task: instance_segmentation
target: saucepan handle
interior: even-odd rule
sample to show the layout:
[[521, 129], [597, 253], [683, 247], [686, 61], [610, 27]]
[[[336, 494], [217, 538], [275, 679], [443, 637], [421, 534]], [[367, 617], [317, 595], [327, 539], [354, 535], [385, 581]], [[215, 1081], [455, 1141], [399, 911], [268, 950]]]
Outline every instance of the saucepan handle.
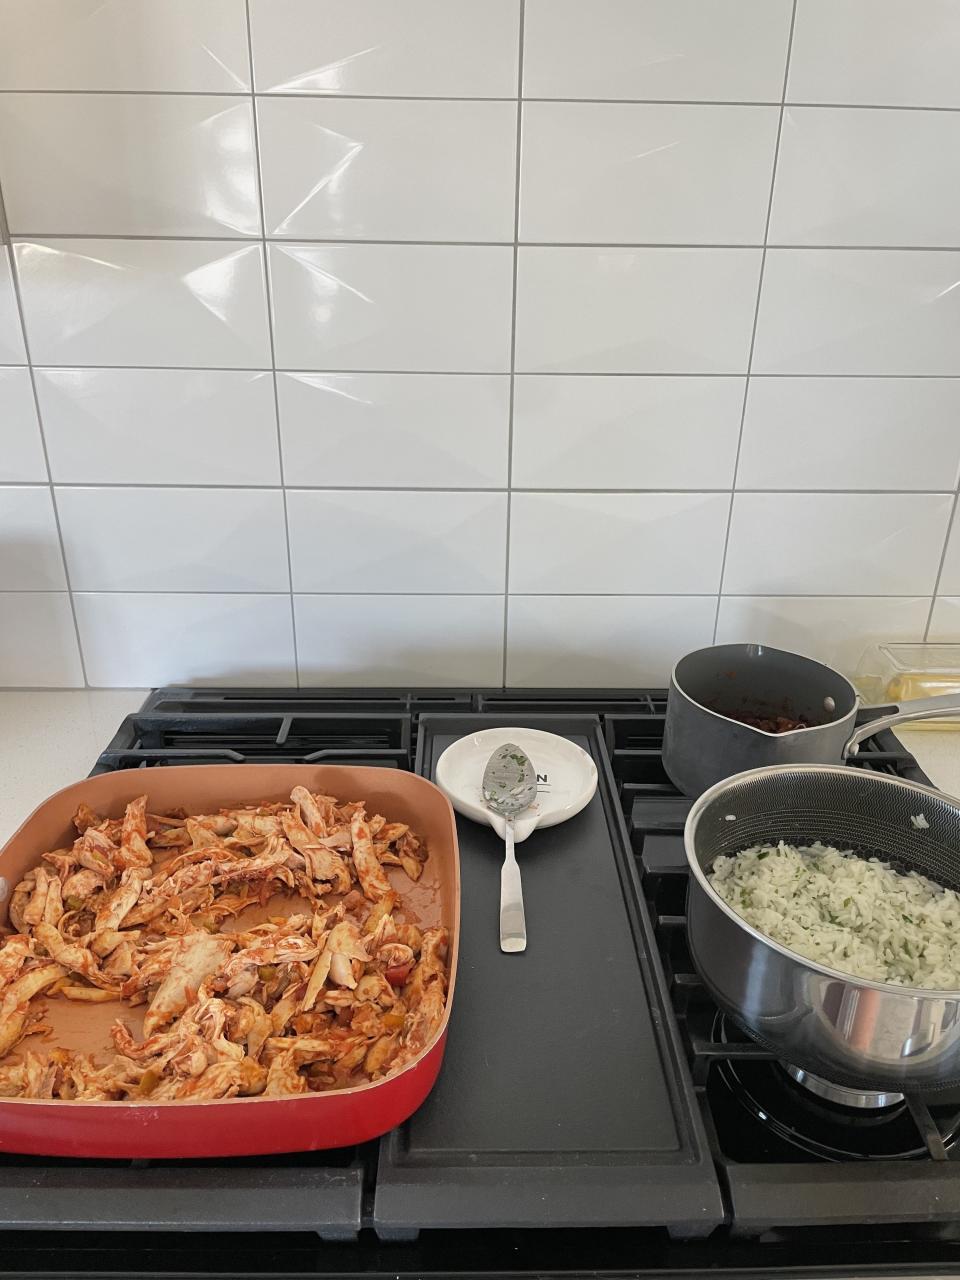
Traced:
[[855, 729], [845, 748], [844, 755], [850, 755], [858, 753], [860, 743], [880, 731], [903, 723], [960, 714], [960, 694], [950, 694], [921, 699], [911, 700], [898, 705], [893, 713], [879, 717]]

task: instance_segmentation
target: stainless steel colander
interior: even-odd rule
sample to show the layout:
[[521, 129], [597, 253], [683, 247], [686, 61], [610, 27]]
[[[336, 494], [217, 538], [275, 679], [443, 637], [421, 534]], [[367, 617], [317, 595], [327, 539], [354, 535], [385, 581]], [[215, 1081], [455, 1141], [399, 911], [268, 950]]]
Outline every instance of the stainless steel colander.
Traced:
[[798, 846], [818, 841], [867, 856], [880, 856], [903, 871], [916, 870], [945, 886], [960, 891], [960, 801], [917, 783], [852, 767], [823, 765], [796, 765], [750, 770], [717, 783], [694, 803], [685, 826], [685, 848], [691, 872], [688, 918], [689, 944], [694, 961], [710, 993], [751, 1035], [787, 1063], [847, 1087], [886, 1090], [935, 1090], [960, 1083], [960, 991], [933, 991], [859, 979], [810, 961], [759, 933], [720, 899], [706, 878], [715, 857], [779, 839]]

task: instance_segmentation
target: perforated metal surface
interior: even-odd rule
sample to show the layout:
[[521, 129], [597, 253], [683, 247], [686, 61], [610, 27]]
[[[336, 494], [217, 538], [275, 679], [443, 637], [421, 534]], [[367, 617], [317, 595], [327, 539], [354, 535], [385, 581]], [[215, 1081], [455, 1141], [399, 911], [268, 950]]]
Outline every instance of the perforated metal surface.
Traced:
[[952, 889], [960, 890], [960, 804], [923, 787], [903, 780], [842, 767], [796, 766], [788, 768], [755, 771], [726, 785], [703, 809], [696, 826], [694, 854], [701, 868], [707, 872], [718, 855], [732, 855], [755, 844], [782, 841], [804, 846], [817, 841], [866, 856], [880, 856], [902, 870], [915, 870]]

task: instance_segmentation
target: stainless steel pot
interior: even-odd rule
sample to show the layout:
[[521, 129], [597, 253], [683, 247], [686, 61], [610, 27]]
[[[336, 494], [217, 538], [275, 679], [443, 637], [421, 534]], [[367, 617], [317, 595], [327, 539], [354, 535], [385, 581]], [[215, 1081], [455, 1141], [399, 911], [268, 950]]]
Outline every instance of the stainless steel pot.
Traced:
[[754, 929], [715, 893], [707, 877], [715, 857], [779, 839], [798, 846], [818, 841], [871, 856], [880, 855], [904, 870], [915, 869], [943, 885], [960, 890], [960, 802], [933, 789], [884, 774], [840, 766], [798, 765], [750, 770], [715, 785], [694, 803], [685, 826], [685, 849], [691, 873], [687, 918], [690, 950], [699, 973], [716, 1002], [784, 1062], [814, 1076], [854, 1089], [889, 1091], [932, 1090], [960, 1083], [960, 991], [924, 990], [855, 978], [801, 957]]
[[[764, 645], [730, 643], [694, 651], [680, 660], [672, 671], [664, 731], [663, 762], [669, 777], [684, 794], [695, 797], [717, 782], [745, 770], [770, 765], [805, 763], [837, 764], [857, 751], [862, 740], [891, 725], [960, 712], [960, 695], [947, 695], [878, 708], [886, 713], [858, 729], [854, 725], [862, 703], [854, 687], [843, 675], [814, 660]], [[811, 726], [776, 735], [732, 719], [730, 712], [770, 718], [778, 714], [809, 720]]]

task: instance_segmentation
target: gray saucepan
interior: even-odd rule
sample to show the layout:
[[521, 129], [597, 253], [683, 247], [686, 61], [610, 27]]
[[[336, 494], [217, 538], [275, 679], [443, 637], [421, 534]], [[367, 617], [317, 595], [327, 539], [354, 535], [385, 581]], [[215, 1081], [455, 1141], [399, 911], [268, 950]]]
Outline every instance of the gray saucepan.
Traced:
[[810, 961], [761, 934], [726, 904], [712, 888], [708, 874], [716, 856], [733, 854], [758, 843], [825, 844], [890, 861], [901, 871], [919, 871], [945, 887], [960, 890], [960, 802], [927, 787], [886, 774], [841, 766], [794, 765], [750, 770], [716, 784], [693, 804], [685, 828], [685, 849], [691, 873], [687, 915], [688, 940], [694, 963], [717, 1004], [818, 1092], [840, 1085], [851, 1091], [845, 1101], [855, 1106], [859, 1090], [903, 1092], [934, 1090], [960, 1083], [960, 991], [936, 991], [860, 979]]
[[[743, 771], [766, 766], [806, 763], [839, 764], [858, 750], [861, 740], [898, 723], [960, 713], [960, 695], [947, 695], [872, 709], [881, 714], [858, 729], [855, 724], [861, 705], [856, 689], [841, 673], [808, 658], [759, 644], [726, 644], [694, 651], [677, 662], [671, 676], [664, 730], [663, 761], [668, 776], [685, 795], [696, 796], [723, 779]], [[781, 733], [768, 732], [731, 717], [739, 714], [767, 718], [780, 715], [808, 722], [808, 726]]]

